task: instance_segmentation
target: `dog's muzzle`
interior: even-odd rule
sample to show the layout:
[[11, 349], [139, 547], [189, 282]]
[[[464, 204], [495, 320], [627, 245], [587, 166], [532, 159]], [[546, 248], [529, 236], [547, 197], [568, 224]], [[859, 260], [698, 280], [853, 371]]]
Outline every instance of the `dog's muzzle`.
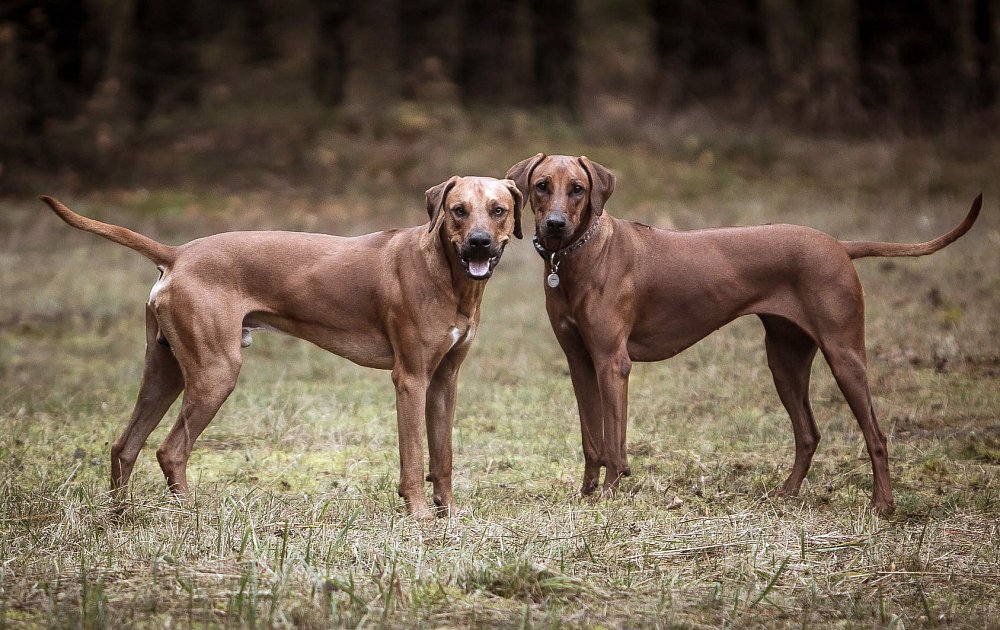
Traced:
[[551, 249], [556, 250], [562, 248], [565, 244], [565, 240], [568, 239], [573, 232], [575, 227], [571, 225], [566, 214], [561, 211], [554, 211], [546, 215], [544, 219], [538, 222], [536, 226], [536, 234], [545, 241], [545, 245]]
[[553, 230], [543, 227], [541, 229], [537, 229], [536, 232], [546, 248], [554, 251], [559, 250], [566, 246], [568, 239], [572, 236], [572, 231], [563, 229]]
[[496, 247], [491, 239], [487, 245], [481, 242], [477, 243], [471, 239], [460, 245], [456, 243], [456, 252], [463, 267], [470, 278], [477, 280], [486, 280], [491, 276], [503, 253], [505, 243]]

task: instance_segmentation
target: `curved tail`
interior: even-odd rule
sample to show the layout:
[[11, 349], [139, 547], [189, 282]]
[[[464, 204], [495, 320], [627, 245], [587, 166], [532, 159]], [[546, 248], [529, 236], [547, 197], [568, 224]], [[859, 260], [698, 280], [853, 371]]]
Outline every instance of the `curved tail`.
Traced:
[[40, 199], [44, 202], [61, 218], [70, 225], [79, 229], [97, 234], [117, 243], [125, 246], [147, 257], [158, 266], [168, 266], [173, 263], [176, 257], [176, 248], [171, 246], [160, 243], [150, 238], [123, 227], [105, 223], [79, 215], [54, 198], [42, 195]]
[[880, 257], [921, 256], [933, 253], [948, 245], [963, 235], [972, 227], [980, 212], [982, 204], [982, 192], [974, 200], [970, 210], [961, 223], [947, 233], [927, 242], [910, 244], [873, 241], [840, 241], [852, 259], [876, 256]]

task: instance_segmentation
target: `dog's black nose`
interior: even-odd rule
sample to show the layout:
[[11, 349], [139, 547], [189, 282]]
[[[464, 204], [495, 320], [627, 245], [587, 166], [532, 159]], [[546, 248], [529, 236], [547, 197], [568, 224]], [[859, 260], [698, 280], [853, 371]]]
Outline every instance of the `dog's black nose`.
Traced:
[[475, 230], [469, 234], [467, 241], [470, 247], [478, 249], [485, 249], [490, 247], [492, 243], [492, 238], [489, 232], [482, 230]]
[[562, 215], [551, 215], [546, 218], [546, 226], [549, 231], [562, 231], [566, 226], [566, 218]]

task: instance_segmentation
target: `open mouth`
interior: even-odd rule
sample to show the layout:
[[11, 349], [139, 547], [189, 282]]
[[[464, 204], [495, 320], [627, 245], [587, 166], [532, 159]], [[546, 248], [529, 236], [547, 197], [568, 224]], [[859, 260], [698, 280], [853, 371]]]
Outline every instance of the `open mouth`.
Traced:
[[[463, 253], [456, 244], [456, 249], [460, 262], [470, 278], [477, 280], [486, 280], [491, 276], [503, 253], [503, 247], [492, 256], [483, 258], [483, 253], [475, 252], [468, 252]], [[490, 252], [484, 252], [488, 255]]]

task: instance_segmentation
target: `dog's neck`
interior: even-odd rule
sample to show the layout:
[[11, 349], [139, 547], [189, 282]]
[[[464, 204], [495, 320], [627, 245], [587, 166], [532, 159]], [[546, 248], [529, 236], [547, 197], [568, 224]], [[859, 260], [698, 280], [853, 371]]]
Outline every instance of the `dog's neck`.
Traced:
[[[591, 213], [587, 221], [582, 222], [569, 241], [569, 245], [557, 251], [559, 285], [556, 289], [546, 285], [546, 291], [564, 291], [569, 287], [576, 286], [586, 282], [592, 275], [593, 270], [599, 265], [608, 239], [614, 231], [613, 223], [616, 220], [605, 211], [600, 216]], [[544, 271], [546, 278], [553, 272], [551, 250], [539, 251], [545, 261]], [[587, 233], [593, 228], [593, 232]]]
[[470, 319], [475, 318], [488, 280], [474, 280], [470, 278], [461, 263], [451, 243], [442, 229], [435, 233], [430, 233], [425, 241], [428, 253], [427, 260], [430, 273], [441, 286], [443, 296], [450, 296], [454, 300], [458, 314]]
[[582, 223], [570, 238], [567, 246], [556, 249], [550, 249], [550, 243], [542, 242], [549, 240], [536, 234], [532, 240], [533, 245], [537, 252], [543, 259], [552, 260], [560, 259], [565, 256], [584, 246], [596, 232], [600, 226], [601, 218], [599, 214], [595, 218], [588, 223]]

